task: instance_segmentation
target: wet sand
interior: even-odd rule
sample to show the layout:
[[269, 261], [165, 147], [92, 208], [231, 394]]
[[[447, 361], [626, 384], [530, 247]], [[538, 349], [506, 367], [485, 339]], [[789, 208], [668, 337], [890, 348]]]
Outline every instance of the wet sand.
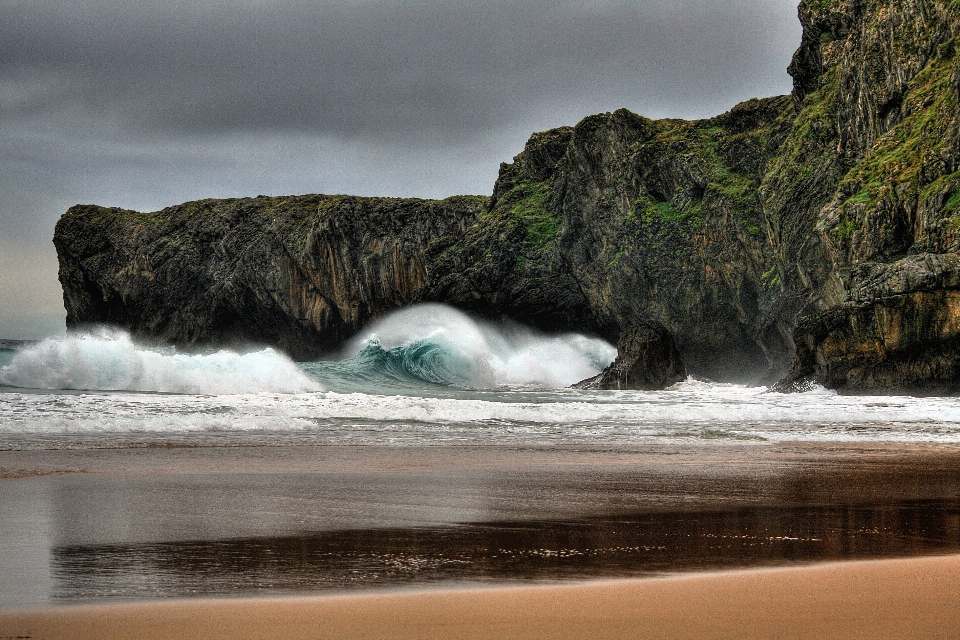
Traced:
[[559, 640], [579, 638], [782, 638], [946, 639], [960, 637], [960, 556], [855, 562], [804, 567], [689, 575], [673, 578], [552, 586], [288, 599], [178, 601], [78, 607], [0, 614], [0, 637], [44, 640], [197, 638], [216, 639], [382, 638], [386, 639], [549, 638]]
[[748, 445], [699, 443], [635, 448], [451, 446], [419, 447], [351, 446], [211, 447], [0, 451], [0, 610], [96, 602], [234, 596], [253, 597], [480, 586], [515, 586], [572, 581], [662, 576], [667, 573], [806, 564], [838, 560], [909, 557], [960, 552], [960, 449], [953, 447], [830, 444]]

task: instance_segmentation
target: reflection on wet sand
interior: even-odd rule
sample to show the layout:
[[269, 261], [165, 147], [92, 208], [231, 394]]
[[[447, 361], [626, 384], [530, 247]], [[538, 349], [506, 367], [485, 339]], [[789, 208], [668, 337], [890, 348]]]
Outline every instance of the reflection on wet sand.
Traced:
[[873, 446], [836, 445], [601, 447], [210, 447], [206, 448], [0, 451], [0, 469], [18, 470], [0, 482], [0, 609], [89, 601], [163, 597], [288, 594], [404, 588], [643, 576], [669, 572], [815, 562], [821, 560], [903, 556], [960, 551], [960, 448]]
[[227, 540], [60, 546], [52, 550], [53, 599], [59, 600], [274, 594], [367, 588], [389, 588], [475, 582], [520, 582], [644, 576], [679, 571], [790, 564], [826, 560], [922, 555], [960, 551], [960, 499], [926, 499], [867, 504], [738, 507], [719, 510], [658, 512], [564, 520], [475, 523], [448, 526], [328, 531], [310, 534]]

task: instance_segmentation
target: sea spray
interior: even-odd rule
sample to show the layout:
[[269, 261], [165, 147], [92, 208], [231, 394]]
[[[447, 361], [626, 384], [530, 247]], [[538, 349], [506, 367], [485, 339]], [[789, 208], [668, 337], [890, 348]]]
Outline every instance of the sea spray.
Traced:
[[605, 341], [572, 333], [549, 336], [517, 324], [491, 323], [477, 320], [453, 308], [437, 304], [422, 304], [394, 312], [366, 328], [351, 341], [346, 351], [350, 357], [332, 366], [322, 364], [313, 370], [317, 376], [335, 387], [337, 382], [324, 377], [330, 374], [388, 379], [394, 382], [416, 382], [479, 389], [533, 386], [543, 388], [562, 388], [597, 374], [616, 357], [616, 349]]
[[342, 360], [297, 364], [270, 348], [242, 354], [226, 350], [203, 355], [178, 354], [173, 348], [151, 348], [136, 344], [125, 332], [108, 329], [46, 340], [18, 350], [0, 372], [0, 385], [31, 389], [137, 391], [216, 395], [255, 393], [299, 393], [329, 389], [346, 392], [385, 393], [409, 393], [434, 388], [486, 389], [505, 388], [562, 388], [594, 375], [615, 358], [617, 349], [599, 339], [575, 334], [545, 335], [520, 325], [479, 321], [448, 306], [426, 304], [395, 311], [367, 328], [351, 341]]
[[8, 365], [0, 368], [0, 384], [21, 388], [77, 390], [145, 391], [190, 394], [235, 394], [265, 392], [284, 393], [298, 393], [323, 390], [320, 384], [312, 380], [287, 357], [270, 348], [243, 354], [225, 350], [205, 355], [178, 354], [171, 349], [152, 349], [136, 345], [127, 333], [115, 330], [104, 329], [97, 332], [58, 338], [50, 338], [16, 352]]

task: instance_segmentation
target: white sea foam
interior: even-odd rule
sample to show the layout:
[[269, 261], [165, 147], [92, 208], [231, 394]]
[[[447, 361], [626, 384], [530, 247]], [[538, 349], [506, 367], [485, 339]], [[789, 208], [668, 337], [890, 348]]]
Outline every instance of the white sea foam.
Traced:
[[[8, 365], [0, 368], [0, 396], [0, 448], [46, 446], [110, 446], [129, 441], [161, 442], [226, 438], [241, 444], [274, 438], [334, 444], [435, 444], [454, 443], [530, 445], [585, 444], [607, 445], [689, 440], [746, 443], [801, 441], [896, 442], [960, 444], [960, 398], [871, 397], [843, 396], [820, 388], [797, 394], [768, 393], [766, 389], [689, 380], [662, 391], [584, 391], [560, 388], [596, 372], [614, 357], [613, 347], [601, 341], [574, 335], [544, 336], [523, 328], [494, 326], [434, 304], [392, 314], [359, 336], [351, 347], [356, 354], [373, 340], [400, 355], [386, 363], [393, 368], [399, 358], [411, 366], [392, 390], [366, 371], [341, 392], [323, 391], [309, 372], [348, 377], [355, 367], [383, 365], [383, 358], [347, 360], [325, 369], [320, 362], [302, 366], [269, 349], [243, 355], [226, 351], [200, 356], [140, 347], [122, 333], [105, 333], [48, 340], [19, 351]], [[445, 386], [415, 383], [448, 373], [472, 384]], [[406, 376], [430, 368], [431, 377]]]
[[347, 350], [348, 355], [355, 355], [371, 342], [376, 341], [386, 350], [409, 347], [426, 342], [441, 346], [447, 354], [447, 366], [458, 381], [474, 388], [494, 388], [500, 386], [531, 386], [562, 388], [597, 374], [617, 356], [616, 348], [603, 340], [572, 333], [548, 336], [519, 325], [494, 324], [476, 320], [453, 308], [437, 304], [423, 304], [394, 312], [367, 328], [352, 340]]
[[809, 441], [960, 443], [960, 402], [953, 398], [873, 397], [842, 396], [823, 391], [801, 394], [764, 393], [764, 389], [690, 381], [663, 392], [503, 391], [458, 391], [442, 397], [372, 395], [362, 393], [252, 394], [225, 396], [164, 396], [131, 393], [89, 394], [8, 392], [0, 394], [0, 446], [9, 436], [95, 434], [111, 437], [138, 434], [161, 441], [182, 436], [215, 437], [232, 434], [239, 438], [256, 438], [262, 431], [332, 444], [365, 443], [443, 444], [448, 443], [539, 445], [572, 444], [641, 444], [646, 442], [688, 440], [747, 443]]
[[155, 350], [138, 346], [124, 332], [104, 330], [96, 333], [48, 339], [17, 352], [8, 365], [0, 368], [0, 384], [35, 389], [148, 391], [193, 394], [237, 394], [263, 392], [296, 393], [321, 390], [320, 385], [310, 379], [287, 357], [271, 349], [242, 354], [229, 351], [221, 351], [207, 355], [180, 355], [170, 350]]

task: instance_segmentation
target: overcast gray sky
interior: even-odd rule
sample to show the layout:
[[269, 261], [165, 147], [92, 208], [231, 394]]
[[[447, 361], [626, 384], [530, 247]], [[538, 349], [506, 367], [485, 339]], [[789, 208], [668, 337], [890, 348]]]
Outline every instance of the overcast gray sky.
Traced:
[[785, 69], [801, 37], [795, 0], [539, 0], [519, 2], [447, 0], [181, 0], [144, 3], [125, 0], [3, 0], [0, 11], [0, 338], [29, 338], [62, 331], [64, 314], [51, 238], [56, 220], [69, 205], [86, 202], [148, 211], [197, 198], [314, 193], [438, 197], [462, 193], [490, 194], [500, 164], [519, 152], [531, 132], [575, 123], [585, 116], [624, 107], [651, 117], [709, 118], [746, 99], [788, 93], [792, 85]]

